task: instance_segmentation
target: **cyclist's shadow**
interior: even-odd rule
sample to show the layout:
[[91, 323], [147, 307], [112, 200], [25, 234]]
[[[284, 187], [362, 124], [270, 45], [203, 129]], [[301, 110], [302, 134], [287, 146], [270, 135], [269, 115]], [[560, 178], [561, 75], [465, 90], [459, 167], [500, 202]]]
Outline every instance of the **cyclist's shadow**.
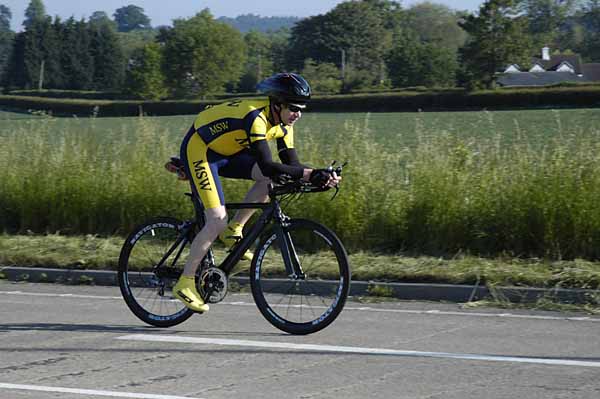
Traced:
[[23, 331], [42, 331], [83, 332], [128, 333], [138, 333], [159, 332], [165, 335], [190, 334], [208, 336], [285, 336], [289, 334], [278, 332], [266, 332], [262, 331], [258, 332], [240, 331], [218, 331], [183, 329], [176, 329], [172, 328], [168, 329], [151, 326], [141, 325], [114, 325], [98, 324], [76, 323], [0, 323], [0, 333], [6, 332]]

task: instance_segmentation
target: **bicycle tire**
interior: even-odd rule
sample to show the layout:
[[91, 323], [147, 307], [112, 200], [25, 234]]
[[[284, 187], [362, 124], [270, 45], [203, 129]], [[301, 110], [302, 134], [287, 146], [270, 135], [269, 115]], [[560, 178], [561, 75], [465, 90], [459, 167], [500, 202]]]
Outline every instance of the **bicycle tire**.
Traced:
[[326, 327], [336, 319], [344, 307], [350, 289], [351, 273], [347, 253], [339, 238], [328, 228], [318, 223], [304, 219], [292, 219], [284, 229], [290, 236], [305, 276], [302, 280], [287, 276], [277, 235], [274, 229], [261, 240], [251, 266], [250, 279], [253, 298], [262, 315], [275, 327], [290, 334], [301, 335], [314, 333]]
[[157, 327], [169, 327], [182, 323], [195, 313], [173, 296], [171, 290], [183, 270], [184, 263], [187, 256], [183, 250], [179, 252], [181, 245], [190, 247], [184, 243], [179, 245], [167, 260], [170, 264], [175, 259], [175, 255], [179, 253], [177, 262], [169, 266], [173, 270], [168, 270], [169, 276], [160, 277], [152, 272], [152, 267], [158, 263], [181, 234], [178, 228], [182, 223], [179, 219], [168, 217], [155, 217], [136, 227], [127, 238], [120, 253], [118, 271], [118, 281], [121, 293], [128, 307], [140, 320]]

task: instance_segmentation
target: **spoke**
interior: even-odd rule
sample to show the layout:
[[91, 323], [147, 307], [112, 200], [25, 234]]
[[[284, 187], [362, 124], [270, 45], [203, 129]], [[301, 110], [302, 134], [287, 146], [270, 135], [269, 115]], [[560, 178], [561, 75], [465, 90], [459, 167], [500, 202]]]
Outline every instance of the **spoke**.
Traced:
[[[303, 278], [295, 280], [289, 279], [284, 281], [283, 276], [287, 276], [283, 255], [283, 249], [277, 240], [271, 242], [270, 246], [263, 250], [263, 256], [257, 270], [259, 277], [259, 294], [262, 298], [257, 300], [263, 314], [275, 326], [285, 331], [293, 333], [311, 333], [324, 327], [336, 317], [343, 303], [339, 304], [340, 290], [346, 282], [340, 282], [345, 260], [338, 258], [336, 251], [338, 245], [327, 232], [309, 222], [294, 222], [288, 231], [290, 254], [294, 263], [303, 273]], [[335, 292], [330, 292], [329, 283], [323, 280], [331, 280], [335, 288]], [[332, 308], [337, 302], [339, 306]], [[332, 310], [336, 311], [330, 316]]]
[[289, 299], [288, 304], [286, 311], [286, 319], [289, 315], [289, 314], [291, 307], [292, 300], [293, 298], [293, 294], [291, 295], [289, 295]]
[[306, 301], [307, 305], [310, 310], [312, 314], [313, 319], [315, 319], [319, 316], [316, 314], [315, 315], [315, 311], [309, 301], [310, 295], [306, 296]]
[[134, 270], [129, 270], [130, 273], [135, 272], [138, 287], [130, 289], [134, 298], [142, 308], [149, 312], [159, 315], [169, 315], [177, 312], [177, 304], [171, 303], [166, 299], [169, 291], [169, 286], [168, 281], [164, 281], [164, 293], [162, 296], [158, 293], [161, 287], [160, 281], [154, 281], [154, 276], [146, 276], [144, 271], [151, 270], [157, 263], [161, 259], [165, 256], [170, 249], [174, 249], [165, 260], [164, 267], [177, 268], [177, 262], [185, 247], [185, 241], [182, 241], [177, 247], [173, 248], [178, 238], [178, 234], [173, 229], [157, 228], [149, 231], [137, 241], [130, 256]]

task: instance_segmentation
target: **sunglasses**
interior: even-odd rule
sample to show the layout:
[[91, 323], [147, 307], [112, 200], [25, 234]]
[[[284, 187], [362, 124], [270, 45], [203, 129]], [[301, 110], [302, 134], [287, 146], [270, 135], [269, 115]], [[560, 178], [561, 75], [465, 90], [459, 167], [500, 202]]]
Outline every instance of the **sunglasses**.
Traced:
[[296, 105], [289, 104], [285, 107], [287, 107], [289, 111], [295, 113], [300, 112], [304, 110], [305, 109]]

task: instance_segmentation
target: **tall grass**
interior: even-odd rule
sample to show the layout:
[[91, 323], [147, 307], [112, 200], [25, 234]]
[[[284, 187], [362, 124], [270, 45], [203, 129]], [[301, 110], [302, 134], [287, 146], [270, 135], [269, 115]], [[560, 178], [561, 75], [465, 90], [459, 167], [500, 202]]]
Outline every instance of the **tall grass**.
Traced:
[[165, 134], [154, 126], [149, 119], [140, 118], [123, 125], [120, 129], [105, 131], [96, 127], [95, 120], [85, 121], [74, 120], [74, 126], [63, 131], [60, 127], [60, 120], [50, 119], [28, 123], [21, 129], [1, 136], [2, 142], [0, 158], [6, 166], [0, 181], [1, 224], [7, 230], [43, 232], [84, 233], [109, 233], [122, 232], [151, 214], [158, 213], [182, 215], [184, 204], [175, 199], [175, 192], [179, 191], [176, 184], [163, 172], [162, 165], [171, 146]]
[[[330, 201], [331, 193], [309, 195], [288, 205], [287, 210], [292, 216], [316, 218], [336, 231], [351, 250], [408, 251], [438, 255], [455, 254], [459, 252], [487, 255], [535, 256], [562, 259], [579, 257], [597, 259], [600, 255], [600, 130], [593, 127], [564, 126], [562, 114], [547, 111], [555, 131], [543, 142], [538, 135], [532, 141], [519, 120], [497, 123], [493, 114], [480, 112], [478, 124], [488, 127], [480, 136], [457, 134], [447, 126], [433, 126], [421, 114], [413, 114], [409, 141], [405, 128], [388, 122], [385, 139], [381, 138], [378, 115], [363, 114], [361, 119], [338, 119], [337, 134], [323, 134], [319, 124], [307, 123], [298, 127], [297, 147], [303, 161], [318, 166], [328, 164], [333, 156], [339, 161], [348, 161], [341, 192], [334, 202]], [[70, 120], [48, 118], [11, 124], [12, 130], [0, 130], [0, 226], [7, 232], [59, 232], [67, 234], [125, 234], [132, 226], [152, 215], [171, 215], [182, 218], [191, 216], [191, 206], [182, 193], [188, 190], [187, 184], [178, 182], [162, 168], [169, 155], [177, 153], [182, 134], [192, 118], [170, 119], [168, 124], [157, 123], [157, 118], [136, 118], [116, 120], [109, 124], [102, 119]], [[227, 200], [240, 201], [250, 183], [224, 179]]]

